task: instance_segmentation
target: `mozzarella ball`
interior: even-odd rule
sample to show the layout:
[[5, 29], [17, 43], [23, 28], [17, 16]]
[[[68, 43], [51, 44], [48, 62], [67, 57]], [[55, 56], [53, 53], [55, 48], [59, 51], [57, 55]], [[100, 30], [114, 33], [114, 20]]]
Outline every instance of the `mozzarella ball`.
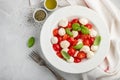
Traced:
[[78, 35], [78, 31], [72, 31], [73, 35], [73, 37], [77, 37]]
[[95, 54], [91, 51], [90, 50], [87, 54], [87, 58], [89, 59], [93, 57], [94, 55]]
[[96, 50], [97, 52], [98, 46], [92, 45], [91, 48], [91, 50], [95, 52]]
[[61, 36], [65, 35], [66, 33], [64, 28], [60, 28], [58, 31], [58, 34]]
[[69, 57], [71, 58], [66, 61], [70, 63], [74, 62], [74, 58], [73, 57]]
[[88, 21], [86, 18], [83, 18], [79, 19], [79, 22], [84, 25], [85, 25], [89, 22]]
[[51, 40], [52, 44], [54, 44], [58, 43], [58, 38], [56, 37], [52, 37]]
[[62, 51], [68, 52], [69, 49], [67, 48], [63, 48]]
[[70, 44], [67, 40], [62, 41], [60, 42], [60, 46], [63, 48], [67, 48], [71, 45]]
[[83, 43], [82, 40], [83, 39], [78, 39], [78, 41], [77, 45]]
[[68, 19], [65, 18], [61, 20], [60, 21], [58, 25], [64, 27], [66, 27], [68, 24]]
[[76, 51], [74, 55], [75, 58], [79, 52], [80, 51]]
[[96, 37], [97, 36], [97, 32], [93, 29], [91, 29], [90, 32], [90, 36], [92, 37]]
[[86, 46], [84, 46], [79, 50], [84, 52], [87, 53], [91, 50], [90, 49], [89, 46], [84, 45]]

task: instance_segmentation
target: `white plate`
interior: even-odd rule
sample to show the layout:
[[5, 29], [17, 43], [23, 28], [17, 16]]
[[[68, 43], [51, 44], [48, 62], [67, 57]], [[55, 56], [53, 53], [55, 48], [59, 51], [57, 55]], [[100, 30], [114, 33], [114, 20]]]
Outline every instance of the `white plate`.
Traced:
[[[65, 7], [58, 10], [52, 13], [48, 18], [44, 24], [41, 31], [40, 36], [40, 41], [41, 49], [43, 53], [44, 56], [48, 62], [56, 68], [62, 71], [69, 73], [81, 73], [86, 72], [93, 69], [99, 65], [104, 59], [109, 48], [109, 38], [108, 31], [105, 24], [99, 16], [93, 11], [87, 8], [79, 6], [67, 6], [69, 7]], [[67, 62], [63, 60], [58, 57], [57, 56], [55, 52], [52, 47], [51, 41], [50, 40], [52, 36], [52, 32], [55, 27], [57, 27], [59, 21], [64, 18], [70, 18], [72, 17], [82, 17], [87, 18], [95, 25], [98, 30], [100, 35], [101, 35], [102, 39], [100, 44], [99, 47], [99, 48], [96, 54], [93, 58], [88, 60], [84, 62], [78, 63], [67, 63]]]

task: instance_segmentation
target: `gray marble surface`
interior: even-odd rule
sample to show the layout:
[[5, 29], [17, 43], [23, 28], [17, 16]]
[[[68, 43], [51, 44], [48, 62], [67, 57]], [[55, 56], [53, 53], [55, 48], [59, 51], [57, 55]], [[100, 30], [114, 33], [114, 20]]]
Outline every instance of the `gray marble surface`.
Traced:
[[[53, 74], [46, 68], [37, 64], [28, 56], [31, 51], [33, 50], [37, 51], [41, 54], [39, 43], [39, 33], [41, 28], [41, 24], [35, 23], [32, 18], [32, 13], [34, 10], [33, 8], [29, 7], [29, 5], [28, 0], [0, 0], [0, 38], [0, 80], [56, 80]], [[70, 74], [58, 71], [59, 70], [53, 69], [59, 72], [66, 80], [81, 80], [81, 74]], [[28, 48], [26, 45], [28, 38], [30, 37], [33, 36], [35, 37], [36, 41], [35, 45], [31, 48]], [[119, 6], [120, 0], [110, 0], [114, 3], [120, 8], [120, 4]]]

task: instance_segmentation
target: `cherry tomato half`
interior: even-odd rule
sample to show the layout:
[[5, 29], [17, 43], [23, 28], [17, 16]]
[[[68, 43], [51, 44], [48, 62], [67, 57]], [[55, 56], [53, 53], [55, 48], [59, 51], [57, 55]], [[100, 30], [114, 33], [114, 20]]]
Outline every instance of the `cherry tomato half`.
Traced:
[[72, 28], [72, 23], [70, 22], [68, 22], [67, 28]]
[[90, 39], [90, 35], [86, 34], [83, 34], [79, 37], [83, 40], [88, 39]]
[[68, 51], [68, 53], [70, 56], [74, 56], [74, 55], [76, 51], [74, 48], [70, 48]]
[[58, 40], [58, 44], [59, 43], [64, 39], [60, 36], [57, 36]]
[[80, 59], [76, 57], [74, 57], [74, 62], [77, 63], [81, 62], [81, 59]]
[[60, 51], [61, 49], [60, 45], [58, 44], [53, 44], [53, 49], [56, 51]]
[[84, 45], [91, 46], [90, 40], [88, 39], [84, 39], [83, 42]]
[[53, 30], [53, 35], [56, 36], [58, 35], [58, 28], [57, 28]]
[[61, 58], [63, 58], [62, 54], [60, 53], [62, 52], [57, 52], [56, 55]]
[[90, 39], [89, 39], [91, 46], [94, 42], [95, 38], [94, 37], [90, 37]]
[[86, 53], [82, 51], [81, 51], [77, 54], [77, 58], [82, 59], [86, 58]]
[[72, 24], [75, 23], [79, 23], [79, 19], [77, 18], [76, 18], [72, 20]]
[[85, 25], [88, 29], [92, 29], [92, 24], [89, 23]]
[[63, 40], [67, 40], [70, 36], [67, 34], [66, 34], [63, 36]]
[[71, 37], [67, 39], [70, 43], [71, 44], [73, 44], [74, 40], [74, 39], [75, 38]]

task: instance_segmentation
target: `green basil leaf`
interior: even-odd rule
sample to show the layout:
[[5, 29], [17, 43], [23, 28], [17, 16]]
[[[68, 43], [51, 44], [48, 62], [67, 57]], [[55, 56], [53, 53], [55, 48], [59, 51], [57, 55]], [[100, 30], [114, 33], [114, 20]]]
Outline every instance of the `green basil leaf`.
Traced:
[[73, 34], [70, 30], [70, 28], [66, 28], [65, 30], [68, 35], [72, 37], [73, 35]]
[[77, 50], [82, 48], [83, 47], [83, 43], [81, 43], [73, 47], [76, 49], [77, 49]]
[[72, 24], [72, 29], [76, 31], [80, 31], [81, 29], [81, 28], [79, 23], [76, 23]]
[[67, 60], [70, 59], [70, 55], [66, 52], [65, 51], [61, 51], [62, 55], [64, 58], [65, 59]]
[[83, 25], [81, 27], [81, 32], [84, 34], [89, 34], [90, 32], [88, 28]]
[[93, 44], [93, 45], [97, 45], [96, 46], [100, 44], [101, 40], [101, 36], [96, 36], [95, 40]]
[[30, 37], [28, 40], [27, 46], [30, 48], [34, 45], [35, 41], [35, 38], [34, 37]]

